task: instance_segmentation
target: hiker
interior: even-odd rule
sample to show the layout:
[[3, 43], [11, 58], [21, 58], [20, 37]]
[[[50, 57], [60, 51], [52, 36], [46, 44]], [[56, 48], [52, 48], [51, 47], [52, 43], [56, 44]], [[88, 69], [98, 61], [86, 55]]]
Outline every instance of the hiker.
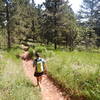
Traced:
[[36, 52], [35, 55], [36, 58], [34, 59], [33, 64], [34, 69], [35, 67], [35, 71], [34, 75], [37, 79], [37, 86], [41, 87], [40, 86], [40, 84], [42, 80], [42, 76], [45, 75], [43, 74], [47, 72], [46, 67], [45, 60], [44, 59], [40, 57], [40, 54]]

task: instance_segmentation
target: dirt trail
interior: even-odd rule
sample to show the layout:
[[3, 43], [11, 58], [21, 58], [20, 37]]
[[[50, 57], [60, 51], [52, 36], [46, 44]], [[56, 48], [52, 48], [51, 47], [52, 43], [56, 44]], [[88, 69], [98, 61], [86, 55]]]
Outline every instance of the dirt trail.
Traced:
[[[71, 100], [66, 97], [65, 99], [62, 95], [62, 94], [53, 83], [53, 82], [49, 80], [49, 78], [45, 75], [44, 74], [43, 79], [40, 86], [41, 86], [41, 90], [42, 100]], [[27, 60], [29, 61], [25, 60], [23, 62], [23, 68], [26, 75], [32, 82], [35, 86], [36, 84], [36, 79], [33, 74], [34, 74], [34, 68], [32, 66], [32, 60]]]

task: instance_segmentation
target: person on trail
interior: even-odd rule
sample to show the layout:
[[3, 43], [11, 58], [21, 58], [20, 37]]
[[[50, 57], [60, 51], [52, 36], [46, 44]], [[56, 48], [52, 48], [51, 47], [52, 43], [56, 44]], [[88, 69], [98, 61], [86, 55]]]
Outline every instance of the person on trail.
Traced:
[[46, 67], [45, 60], [44, 59], [40, 57], [40, 54], [36, 52], [35, 55], [36, 58], [34, 59], [33, 63], [33, 67], [35, 67], [35, 71], [34, 75], [37, 79], [37, 86], [41, 87], [40, 86], [40, 84], [42, 80], [42, 76], [45, 75], [43, 74], [47, 72]]

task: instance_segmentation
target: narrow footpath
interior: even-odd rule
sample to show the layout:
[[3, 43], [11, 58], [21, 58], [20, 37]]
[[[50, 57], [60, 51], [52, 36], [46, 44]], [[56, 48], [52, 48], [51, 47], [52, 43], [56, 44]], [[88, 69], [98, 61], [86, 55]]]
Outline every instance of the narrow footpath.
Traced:
[[[62, 96], [62, 94], [59, 90], [53, 83], [50, 79], [49, 81], [49, 79], [46, 74], [45, 76], [44, 74], [43, 79], [40, 86], [41, 86], [41, 90], [42, 100], [70, 100], [70, 97], [69, 99], [66, 95], [66, 97]], [[32, 65], [33, 61], [32, 63], [32, 60], [23, 60], [23, 67], [26, 77], [27, 77], [32, 81], [33, 85], [36, 85], [36, 78], [34, 76], [34, 69]]]

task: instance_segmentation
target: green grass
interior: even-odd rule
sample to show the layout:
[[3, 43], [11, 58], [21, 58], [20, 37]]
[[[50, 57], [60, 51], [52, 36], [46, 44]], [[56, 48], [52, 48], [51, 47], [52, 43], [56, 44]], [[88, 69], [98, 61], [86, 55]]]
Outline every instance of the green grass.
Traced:
[[0, 50], [0, 55], [2, 55], [0, 59], [0, 100], [40, 100], [41, 98], [40, 93], [39, 95], [39, 90], [37, 90], [37, 88], [33, 86], [31, 82], [24, 76], [24, 73], [22, 67], [21, 61], [17, 59], [15, 55], [19, 53], [20, 53], [22, 52], [18, 49], [16, 50], [12, 49], [12, 50], [8, 52], [4, 51], [1, 52]]
[[48, 66], [48, 69], [49, 71], [55, 79], [57, 79], [60, 83], [64, 84], [66, 88], [70, 88], [72, 91], [72, 95], [84, 95], [88, 97], [89, 99], [90, 100], [100, 100], [100, 94], [99, 96], [100, 92], [100, 55], [99, 53], [85, 52], [87, 51], [80, 52], [76, 51], [72, 52], [59, 51], [55, 51], [55, 56], [53, 56], [51, 60], [47, 62]]
[[[69, 52], [58, 50], [54, 50], [54, 51], [50, 49], [48, 50], [45, 49], [45, 47], [38, 47], [35, 49], [41, 51], [43, 58], [44, 56], [47, 60], [48, 70], [52, 76], [66, 87], [71, 89], [71, 94], [80, 96], [83, 95], [89, 98], [87, 99], [89, 100], [99, 100], [100, 98], [100, 57], [100, 53], [83, 51], [79, 52], [77, 51]], [[39, 91], [37, 91], [37, 88], [33, 87], [30, 81], [24, 77], [24, 74], [21, 65], [20, 60], [18, 60], [15, 56], [16, 54], [20, 54], [22, 51], [18, 49], [12, 49], [8, 52], [0, 52], [0, 55], [2, 55], [4, 56], [0, 58], [0, 100], [33, 100], [34, 97], [34, 100], [40, 100], [41, 98], [40, 94], [39, 96]]]

